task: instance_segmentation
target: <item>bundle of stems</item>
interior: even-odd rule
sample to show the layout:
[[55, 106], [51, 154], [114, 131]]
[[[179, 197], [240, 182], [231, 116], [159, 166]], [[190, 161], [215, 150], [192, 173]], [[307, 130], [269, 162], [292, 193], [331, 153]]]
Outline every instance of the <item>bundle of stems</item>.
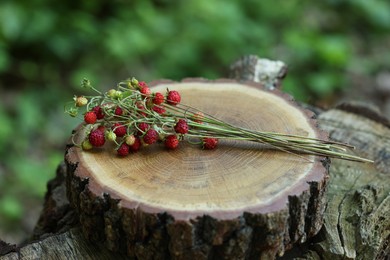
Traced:
[[[159, 135], [159, 139], [163, 141], [166, 137], [171, 135], [178, 136], [180, 141], [186, 140], [192, 143], [195, 138], [201, 141], [207, 139], [219, 139], [247, 141], [260, 143], [270, 148], [293, 154], [302, 158], [304, 154], [322, 156], [360, 162], [373, 162], [371, 160], [351, 154], [349, 150], [355, 148], [350, 145], [334, 141], [276, 132], [256, 131], [233, 125], [195, 108], [181, 103], [179, 93], [175, 90], [174, 97], [170, 97], [171, 91], [167, 90], [167, 94], [164, 97], [164, 102], [154, 102], [158, 94], [151, 92], [147, 84], [133, 78], [119, 83], [116, 89], [112, 89], [106, 92], [101, 92], [93, 87], [88, 80], [83, 80], [83, 86], [97, 92], [96, 96], [75, 97], [75, 103], [73, 107], [65, 109], [70, 115], [75, 116], [81, 106], [85, 106], [87, 112], [96, 111], [97, 106], [102, 112], [104, 117], [92, 123], [84, 123], [90, 130], [97, 126], [103, 126], [107, 129], [105, 134], [116, 130], [119, 125], [125, 127], [126, 133], [123, 138], [111, 138], [119, 147], [124, 143], [127, 136], [137, 136], [141, 138], [148, 133], [139, 127], [141, 123], [145, 123]], [[175, 129], [180, 119], [188, 125], [188, 131], [178, 133]], [[83, 104], [77, 104], [81, 97], [88, 101]], [[122, 113], [116, 112], [119, 107]], [[159, 92], [159, 98], [163, 95]]]
[[[298, 135], [286, 134], [274, 132], [256, 131], [233, 125], [217, 118], [209, 114], [200, 111], [195, 108], [182, 104], [175, 106], [165, 105], [168, 110], [170, 110], [173, 117], [187, 119], [191, 127], [187, 135], [190, 137], [208, 137], [221, 139], [240, 140], [260, 143], [281, 151], [295, 154], [299, 156], [299, 154], [305, 154], [330, 157], [360, 162], [368, 162], [372, 163], [374, 161], [347, 153], [348, 149], [356, 149], [351, 145], [329, 140], [325, 140]], [[204, 115], [202, 122], [197, 122], [190, 119], [196, 118], [200, 112]]]

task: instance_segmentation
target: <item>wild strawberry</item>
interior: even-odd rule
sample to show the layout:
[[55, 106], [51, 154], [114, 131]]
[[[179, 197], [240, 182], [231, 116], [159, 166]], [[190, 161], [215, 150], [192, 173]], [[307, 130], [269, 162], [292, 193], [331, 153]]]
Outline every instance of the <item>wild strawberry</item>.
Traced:
[[123, 97], [123, 92], [118, 90], [116, 90], [115, 95], [115, 97], [113, 98], [120, 99]]
[[139, 83], [137, 79], [133, 77], [129, 83], [131, 84], [129, 85], [138, 85]]
[[127, 136], [126, 136], [125, 140], [126, 144], [131, 146], [132, 145], [135, 143], [136, 137], [133, 135], [129, 135]]
[[167, 136], [164, 143], [166, 148], [171, 149], [176, 149], [178, 147], [179, 143], [179, 141], [176, 135], [171, 135]]
[[123, 137], [127, 132], [127, 128], [123, 125], [119, 123], [115, 123], [112, 127], [113, 130], [116, 135], [116, 136], [121, 137]]
[[163, 107], [155, 105], [155, 106], [152, 107], [152, 110], [156, 112], [161, 115], [163, 115], [166, 111]]
[[126, 143], [122, 143], [118, 149], [117, 150], [117, 154], [120, 156], [125, 156], [129, 154], [130, 148]]
[[92, 144], [90, 143], [88, 139], [87, 139], [83, 141], [81, 145], [82, 149], [85, 150], [89, 150], [93, 148]]
[[105, 126], [103, 125], [99, 125], [97, 129], [98, 130], [102, 132], [103, 134], [105, 131]]
[[214, 149], [216, 148], [218, 143], [218, 139], [216, 138], [204, 138], [203, 141], [203, 149], [205, 149], [209, 150]]
[[104, 145], [105, 141], [105, 137], [103, 132], [97, 129], [92, 131], [91, 132], [88, 139], [92, 146], [96, 147], [100, 147]]
[[95, 113], [96, 112], [90, 111], [89, 111], [85, 113], [84, 117], [84, 121], [88, 124], [92, 124], [96, 123], [97, 117]]
[[146, 96], [146, 97], [150, 96], [151, 92], [151, 90], [146, 86], [145, 86], [140, 89], [140, 93], [144, 95], [142, 96]]
[[184, 134], [188, 133], [188, 129], [189, 129], [187, 122], [183, 119], [179, 119], [175, 126], [174, 127], [175, 132], [177, 133]]
[[114, 112], [116, 116], [117, 115], [119, 116], [123, 114], [123, 111], [121, 107], [117, 106]]
[[204, 114], [202, 112], [198, 111], [199, 112], [194, 113], [192, 117], [192, 120], [195, 122], [202, 124], [204, 116]]
[[75, 100], [75, 104], [77, 107], [81, 107], [86, 105], [88, 103], [88, 99], [83, 96], [78, 96], [80, 97], [75, 97], [74, 100]]
[[104, 118], [105, 115], [103, 110], [100, 106], [96, 106], [91, 110], [94, 111], [96, 113], [97, 119], [101, 119]]
[[149, 145], [154, 143], [158, 140], [159, 136], [157, 131], [152, 128], [148, 130], [143, 137], [143, 141], [147, 144], [149, 144]]
[[110, 141], [115, 141], [117, 137], [117, 135], [111, 130], [112, 131], [108, 131], [106, 134], [106, 138]]
[[131, 151], [133, 152], [137, 152], [140, 149], [141, 145], [141, 141], [139, 137], [135, 137], [135, 140], [133, 144], [129, 146]]
[[147, 82], [142, 81], [138, 82], [137, 80], [137, 83], [140, 89], [142, 89], [143, 87], [147, 87], [149, 86], [145, 83]]
[[159, 105], [163, 103], [164, 101], [164, 97], [160, 92], [156, 92], [154, 95], [154, 96], [152, 100], [154, 104]]
[[112, 98], [115, 98], [116, 96], [116, 90], [114, 89], [110, 89], [107, 93], [108, 96]]
[[180, 103], [181, 99], [181, 97], [178, 91], [172, 90], [173, 91], [169, 91], [167, 95], [167, 103], [171, 105], [176, 105]]
[[144, 122], [142, 122], [137, 125], [137, 126], [139, 130], [139, 134], [144, 134], [150, 127], [150, 125]]

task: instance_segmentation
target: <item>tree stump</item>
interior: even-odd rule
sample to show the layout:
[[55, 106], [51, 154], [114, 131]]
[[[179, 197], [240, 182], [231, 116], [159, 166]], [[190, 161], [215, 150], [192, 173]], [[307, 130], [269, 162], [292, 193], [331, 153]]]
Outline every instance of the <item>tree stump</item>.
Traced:
[[[128, 256], [139, 259], [270, 259], [282, 254], [295, 243], [302, 243], [317, 233], [322, 226], [325, 207], [324, 193], [328, 177], [328, 163], [325, 158], [287, 153], [258, 144], [232, 141], [221, 141], [218, 149], [210, 151], [202, 150], [194, 145], [181, 143], [179, 150], [167, 151], [160, 145], [153, 145], [125, 158], [118, 158], [110, 144], [88, 153], [70, 144], [67, 149], [66, 159], [67, 171], [67, 194], [71, 204], [77, 210], [83, 234], [89, 240], [103, 243], [112, 251], [126, 252]], [[277, 90], [267, 90], [260, 84], [252, 82], [242, 83], [227, 80], [211, 81], [191, 79], [179, 83], [166, 81], [152, 83], [154, 90], [163, 91], [167, 88], [177, 90], [181, 93], [183, 102], [233, 124], [256, 130], [271, 131], [322, 138], [326, 138], [325, 134], [317, 128], [311, 113], [298, 107], [289, 97]], [[74, 139], [79, 144], [85, 137], [85, 133], [78, 129]]]

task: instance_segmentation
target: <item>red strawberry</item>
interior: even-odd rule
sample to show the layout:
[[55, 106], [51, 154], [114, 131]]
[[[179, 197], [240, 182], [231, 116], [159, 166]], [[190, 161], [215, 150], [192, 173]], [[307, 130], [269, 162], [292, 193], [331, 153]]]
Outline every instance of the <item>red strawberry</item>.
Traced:
[[188, 133], [188, 129], [189, 129], [187, 122], [183, 119], [179, 119], [175, 126], [174, 127], [176, 133], [184, 134]]
[[201, 124], [203, 123], [204, 114], [201, 112], [199, 111], [195, 113], [194, 114], [192, 118], [193, 121]]
[[104, 118], [105, 115], [103, 109], [99, 106], [95, 106], [92, 110], [96, 113], [97, 119], [101, 119]]
[[96, 112], [90, 111], [89, 111], [85, 113], [84, 117], [84, 121], [88, 124], [94, 124], [96, 122], [97, 118], [97, 117], [95, 113]]
[[118, 106], [118, 108], [117, 106], [114, 112], [116, 116], [117, 114], [119, 116], [123, 114], [123, 112], [122, 108]]
[[139, 123], [137, 127], [138, 127], [139, 131], [139, 134], [142, 134], [146, 132], [150, 127], [150, 125], [144, 122], [140, 122], [142, 123]]
[[163, 103], [164, 101], [164, 97], [160, 92], [156, 92], [154, 95], [153, 100], [152, 100], [154, 104], [159, 105]]
[[141, 90], [143, 87], [147, 87], [149, 86], [145, 83], [147, 82], [141, 81], [137, 83], [139, 84], [138, 85]]
[[140, 89], [140, 93], [147, 97], [150, 96], [151, 92], [151, 90], [146, 86], [145, 86]]
[[159, 136], [157, 131], [152, 128], [148, 130], [143, 137], [143, 141], [147, 144], [149, 144], [149, 145], [154, 143], [158, 140]]
[[139, 114], [146, 117], [148, 115], [144, 112], [142, 111], [145, 110], [145, 107], [142, 103], [138, 102], [137, 103], [137, 109], [141, 111], [138, 111]]
[[122, 143], [118, 149], [117, 150], [117, 154], [120, 156], [125, 156], [129, 154], [130, 147], [125, 143]]
[[127, 132], [127, 128], [123, 125], [119, 123], [115, 123], [112, 127], [113, 130], [116, 135], [116, 136], [121, 137], [123, 137]]
[[178, 147], [179, 143], [179, 141], [176, 135], [171, 135], [167, 136], [164, 143], [166, 148], [171, 149], [176, 149]]
[[97, 129], [98, 130], [102, 132], [103, 134], [105, 131], [105, 126], [103, 125], [99, 125]]
[[163, 107], [155, 105], [155, 106], [152, 107], [152, 110], [156, 112], [161, 115], [163, 115], [166, 111]]
[[104, 145], [105, 141], [105, 139], [104, 132], [101, 131], [97, 129], [92, 131], [91, 132], [89, 135], [89, 141], [92, 145], [92, 146], [96, 147], [100, 147]]
[[169, 91], [167, 97], [167, 103], [171, 105], [176, 105], [180, 103], [181, 99], [181, 97], [178, 91], [172, 90], [173, 91]]
[[218, 143], [218, 139], [216, 138], [204, 138], [203, 141], [203, 149], [211, 150], [216, 148]]
[[129, 146], [129, 147], [132, 152], [136, 152], [140, 149], [141, 145], [141, 141], [139, 137], [135, 137], [135, 140], [133, 144]]

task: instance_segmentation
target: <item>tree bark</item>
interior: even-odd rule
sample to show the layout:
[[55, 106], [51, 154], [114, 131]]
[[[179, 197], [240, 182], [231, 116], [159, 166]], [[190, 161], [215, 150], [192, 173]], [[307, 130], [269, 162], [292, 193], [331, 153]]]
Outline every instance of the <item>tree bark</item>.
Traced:
[[[389, 254], [389, 241], [390, 189], [389, 176], [390, 154], [389, 147], [390, 125], [387, 120], [368, 109], [350, 105], [346, 105], [320, 114], [318, 122], [322, 128], [330, 132], [330, 137], [335, 140], [349, 142], [357, 147], [356, 154], [376, 160], [374, 165], [332, 160], [330, 171], [330, 178], [328, 191], [325, 195], [327, 206], [323, 215], [325, 222], [319, 234], [311, 238], [309, 236], [316, 233], [307, 228], [312, 224], [299, 225], [303, 220], [308, 223], [316, 222], [319, 227], [311, 230], [319, 229], [321, 225], [321, 219], [313, 220], [313, 205], [301, 208], [292, 205], [303, 205], [309, 200], [309, 205], [322, 204], [314, 200], [317, 188], [313, 188], [303, 196], [289, 197], [289, 210], [278, 214], [261, 214], [256, 217], [247, 215], [235, 221], [217, 221], [211, 217], [203, 217], [201, 221], [184, 222], [176, 228], [172, 228], [172, 219], [166, 214], [148, 218], [133, 231], [144, 243], [135, 243], [131, 249], [135, 252], [140, 252], [147, 257], [150, 249], [160, 252], [161, 257], [166, 256], [167, 251], [161, 250], [167, 244], [152, 243], [161, 236], [173, 235], [179, 246], [190, 244], [195, 241], [197, 255], [193, 253], [193, 257], [201, 256], [210, 249], [205, 245], [213, 245], [211, 257], [216, 257], [224, 254], [229, 257], [225, 252], [228, 248], [233, 250], [236, 257], [241, 255], [249, 259], [258, 259], [263, 248], [257, 248], [253, 254], [243, 254], [247, 248], [248, 240], [260, 239], [270, 245], [272, 254], [262, 254], [263, 259], [272, 259], [275, 252], [280, 252], [280, 246], [277, 251], [272, 247], [281, 241], [281, 230], [285, 235], [283, 245], [291, 248], [284, 253], [283, 259], [385, 259]], [[60, 167], [56, 179], [49, 188], [42, 217], [39, 223], [35, 237], [39, 241], [17, 248], [15, 252], [4, 255], [1, 259], [32, 259], [36, 256], [45, 259], [77, 259], [81, 258], [100, 259], [114, 258], [125, 259], [125, 255], [111, 252], [95, 243], [86, 242], [77, 219], [68, 216], [77, 216], [72, 208], [64, 209], [68, 203], [64, 193], [65, 184], [63, 180], [67, 175], [64, 167]], [[99, 210], [98, 204], [111, 207], [104, 215], [103, 219], [91, 218], [93, 223], [103, 223], [108, 227], [102, 237], [114, 237], [122, 232], [114, 216], [119, 210], [115, 200], [108, 196], [103, 196], [104, 203], [95, 200], [87, 206], [91, 209], [88, 213]], [[203, 234], [188, 232], [193, 227], [208, 231]], [[293, 227], [288, 232], [279, 227], [287, 224]], [[145, 214], [133, 215], [133, 219], [145, 219]], [[80, 196], [74, 195], [75, 199], [91, 195], [81, 191]], [[54, 214], [58, 224], [53, 226], [53, 221], [47, 221]], [[63, 248], [69, 255], [58, 254]], [[256, 243], [250, 242], [248, 247], [257, 247]], [[274, 219], [274, 225], [268, 225], [270, 218]], [[168, 249], [175, 253], [176, 246]], [[166, 229], [161, 228], [165, 220]], [[304, 243], [293, 243], [294, 239]], [[232, 233], [232, 228], [236, 227], [237, 231]], [[61, 221], [61, 213], [66, 220]], [[76, 186], [81, 189], [85, 182], [80, 186]], [[64, 244], [67, 238], [68, 244]]]

